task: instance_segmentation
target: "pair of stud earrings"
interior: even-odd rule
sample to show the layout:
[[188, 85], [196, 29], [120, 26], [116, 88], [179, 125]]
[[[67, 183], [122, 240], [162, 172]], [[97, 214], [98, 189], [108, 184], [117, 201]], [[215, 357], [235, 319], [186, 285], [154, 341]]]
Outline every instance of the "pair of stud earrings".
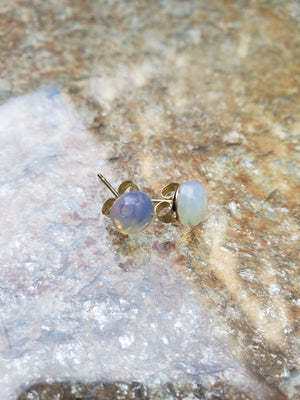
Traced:
[[205, 188], [199, 182], [192, 182], [188, 181], [181, 184], [175, 183], [171, 183], [165, 186], [161, 191], [162, 199], [150, 199], [145, 193], [141, 192], [137, 186], [130, 181], [124, 181], [116, 191], [112, 186], [100, 172], [98, 177], [107, 187], [115, 197], [107, 200], [102, 207], [102, 213], [110, 218], [116, 229], [125, 234], [133, 234], [141, 232], [149, 225], [155, 214], [159, 220], [165, 223], [175, 222], [178, 219], [182, 224], [192, 226], [197, 225], [203, 220], [207, 211], [207, 196]]

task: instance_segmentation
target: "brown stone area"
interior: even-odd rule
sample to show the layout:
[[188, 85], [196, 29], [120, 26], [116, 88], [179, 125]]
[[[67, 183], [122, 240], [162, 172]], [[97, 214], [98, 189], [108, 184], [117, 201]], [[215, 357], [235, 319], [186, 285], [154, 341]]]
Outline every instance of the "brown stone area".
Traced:
[[[144, 385], [137, 382], [127, 383], [129, 382], [95, 382], [91, 383], [77, 382], [72, 382], [68, 382], [40, 383], [36, 384], [25, 390], [19, 395], [17, 400], [76, 400], [134, 400], [148, 400], [157, 399], [161, 400], [166, 399], [182, 400], [187, 398], [198, 399], [212, 399], [217, 400], [230, 399], [249, 400], [254, 399], [231, 385], [224, 385], [224, 383], [220, 382], [208, 388], [197, 384], [192, 385], [188, 384], [176, 385], [170, 383], [151, 389]], [[286, 398], [279, 393], [274, 394], [273, 400], [280, 400]]]

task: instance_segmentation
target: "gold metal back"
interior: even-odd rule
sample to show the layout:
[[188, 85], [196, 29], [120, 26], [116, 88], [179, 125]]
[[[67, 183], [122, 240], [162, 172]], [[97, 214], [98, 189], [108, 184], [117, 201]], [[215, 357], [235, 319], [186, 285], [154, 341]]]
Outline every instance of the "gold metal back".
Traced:
[[129, 191], [139, 191], [139, 190], [138, 186], [133, 183], [132, 181], [128, 180], [121, 183], [118, 189], [118, 192], [119, 196], [125, 193], [129, 188]]
[[102, 213], [107, 216], [109, 216], [112, 206], [114, 203], [116, 199], [114, 198], [109, 198], [103, 205], [102, 209]]
[[[168, 223], [175, 222], [176, 220], [176, 215], [172, 208], [172, 203], [171, 203], [167, 201], [161, 201], [161, 202], [157, 204], [154, 208], [154, 211], [157, 217], [160, 221], [164, 223]], [[168, 210], [167, 212], [165, 211]], [[163, 213], [161, 212], [164, 211]]]
[[120, 184], [120, 185], [117, 192], [117, 197], [113, 198], [109, 198], [104, 204], [102, 208], [102, 213], [107, 216], [109, 216], [111, 209], [116, 199], [123, 194], [128, 191], [139, 191], [139, 189], [137, 185], [136, 185], [131, 181], [127, 180]]
[[177, 218], [176, 211], [176, 201], [175, 201], [179, 185], [178, 183], [170, 183], [163, 188], [161, 191], [162, 200], [153, 200], [159, 203], [154, 207], [154, 211], [158, 219], [162, 222], [166, 223], [170, 223], [175, 222]]

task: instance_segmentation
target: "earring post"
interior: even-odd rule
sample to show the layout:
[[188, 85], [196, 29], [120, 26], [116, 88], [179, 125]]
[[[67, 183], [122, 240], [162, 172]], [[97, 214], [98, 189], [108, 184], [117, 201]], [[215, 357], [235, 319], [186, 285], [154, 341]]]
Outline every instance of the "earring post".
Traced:
[[98, 177], [106, 186], [112, 193], [117, 199], [119, 196], [118, 192], [112, 187], [112, 186], [101, 173], [98, 173], [97, 175]]
[[166, 202], [172, 204], [173, 202], [173, 200], [169, 200], [165, 199], [161, 198], [163, 199], [152, 199], [150, 200], [154, 203]]

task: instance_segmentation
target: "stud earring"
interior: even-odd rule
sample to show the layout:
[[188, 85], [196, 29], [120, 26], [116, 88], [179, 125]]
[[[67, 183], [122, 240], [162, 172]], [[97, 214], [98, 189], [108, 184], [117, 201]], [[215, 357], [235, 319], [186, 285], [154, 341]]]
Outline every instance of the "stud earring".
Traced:
[[161, 190], [162, 199], [155, 199], [151, 202], [157, 203], [154, 209], [154, 211], [159, 220], [165, 223], [175, 222], [177, 219], [184, 225], [194, 226], [199, 224], [204, 218], [207, 211], [208, 202], [206, 190], [200, 183], [187, 181], [180, 185], [177, 183], [170, 183]]
[[119, 186], [118, 191], [113, 188], [111, 184], [107, 181], [103, 175], [99, 173], [98, 175], [99, 179], [103, 182], [115, 197], [107, 200], [102, 207], [102, 213], [111, 219], [116, 229], [125, 234], [133, 234], [141, 232], [149, 225], [154, 215], [154, 208], [151, 200], [146, 194], [140, 191], [137, 186], [130, 181], [125, 181]]

